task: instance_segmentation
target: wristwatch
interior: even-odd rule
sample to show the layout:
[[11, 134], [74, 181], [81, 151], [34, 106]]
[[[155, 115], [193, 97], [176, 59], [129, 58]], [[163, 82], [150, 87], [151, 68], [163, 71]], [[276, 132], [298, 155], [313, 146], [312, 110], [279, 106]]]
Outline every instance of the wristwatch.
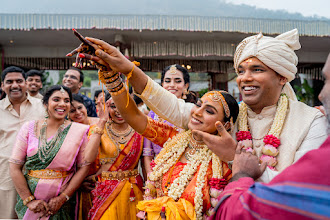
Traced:
[[232, 167], [234, 160], [229, 161], [227, 162], [228, 166], [229, 169], [232, 170]]

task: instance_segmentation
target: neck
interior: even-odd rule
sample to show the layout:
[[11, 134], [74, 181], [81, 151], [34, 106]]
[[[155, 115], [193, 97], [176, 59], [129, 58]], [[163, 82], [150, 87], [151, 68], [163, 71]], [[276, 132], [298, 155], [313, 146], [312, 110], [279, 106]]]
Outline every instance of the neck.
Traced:
[[88, 125], [90, 124], [90, 121], [88, 117], [86, 117], [86, 118], [83, 122], [83, 124]]
[[123, 131], [127, 129], [129, 125], [128, 124], [128, 123], [119, 124], [115, 123], [112, 123], [112, 127], [117, 130], [119, 131]]
[[78, 94], [79, 93], [79, 89], [75, 90], [71, 90], [72, 94]]
[[36, 91], [29, 91], [30, 96], [34, 97], [35, 96], [40, 92]]
[[47, 121], [47, 126], [50, 127], [55, 128], [59, 128], [64, 122], [65, 124], [65, 119], [59, 119], [50, 118], [46, 119]]
[[9, 100], [13, 106], [18, 105], [19, 105], [27, 99], [27, 95], [26, 94], [19, 99], [9, 99]]

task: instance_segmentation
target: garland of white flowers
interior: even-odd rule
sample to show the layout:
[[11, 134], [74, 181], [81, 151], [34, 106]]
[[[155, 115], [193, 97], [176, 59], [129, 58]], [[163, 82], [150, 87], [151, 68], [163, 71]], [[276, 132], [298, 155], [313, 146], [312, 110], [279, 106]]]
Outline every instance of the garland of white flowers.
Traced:
[[[197, 219], [202, 219], [203, 201], [203, 195], [202, 190], [205, 185], [205, 178], [209, 163], [212, 159], [212, 176], [219, 179], [222, 175], [222, 166], [220, 161], [218, 157], [209, 150], [205, 144], [201, 149], [199, 149], [191, 159], [187, 163], [187, 164], [180, 173], [178, 178], [176, 178], [170, 186], [168, 192], [168, 196], [176, 200], [180, 198], [186, 187], [189, 183], [194, 174], [197, 170], [198, 166], [201, 165], [198, 172], [197, 176], [197, 180], [195, 190], [196, 194], [194, 200], [195, 206], [195, 210]], [[164, 175], [180, 158], [188, 146], [189, 140], [191, 136], [191, 131], [189, 130], [176, 135], [173, 139], [169, 139], [164, 145], [164, 147], [160, 153], [157, 156], [155, 160], [155, 166], [150, 174], [148, 178], [152, 181], [156, 181]]]
[[[263, 154], [260, 158], [261, 161], [266, 161], [271, 169], [275, 169], [277, 162], [276, 156], [277, 156], [279, 152], [277, 148], [280, 144], [279, 137], [283, 128], [288, 109], [289, 102], [288, 98], [285, 94], [281, 94], [279, 99], [278, 104], [273, 122], [270, 129], [268, 133], [264, 138], [265, 145], [262, 150]], [[240, 109], [238, 119], [238, 127], [239, 133], [238, 131], [236, 135], [239, 142], [246, 140], [252, 139], [248, 126], [248, 120], [247, 111], [248, 107], [243, 101], [240, 105]]]

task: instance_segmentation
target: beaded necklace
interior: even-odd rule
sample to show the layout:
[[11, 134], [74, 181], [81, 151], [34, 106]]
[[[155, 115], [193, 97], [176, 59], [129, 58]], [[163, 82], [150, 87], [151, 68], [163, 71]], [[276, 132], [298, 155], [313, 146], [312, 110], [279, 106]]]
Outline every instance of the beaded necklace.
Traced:
[[38, 154], [38, 158], [43, 162], [45, 162], [48, 155], [52, 152], [54, 147], [58, 145], [59, 142], [62, 138], [64, 133], [63, 132], [63, 131], [65, 127], [65, 120], [59, 127], [56, 133], [52, 139], [48, 142], [47, 141], [46, 135], [47, 131], [47, 123], [46, 118], [45, 120], [40, 131], [39, 141]]
[[[265, 144], [262, 149], [262, 154], [260, 158], [259, 158], [261, 162], [267, 162], [269, 169], [276, 170], [275, 166], [277, 165], [277, 160], [276, 158], [279, 152], [278, 148], [281, 143], [279, 137], [283, 128], [284, 123], [288, 108], [288, 97], [284, 93], [280, 95], [274, 119], [270, 129], [267, 135], [262, 139]], [[252, 136], [249, 130], [247, 115], [247, 109], [248, 107], [243, 101], [240, 105], [240, 109], [238, 119], [239, 119], [238, 124], [238, 128], [239, 132], [236, 133], [237, 140], [239, 145], [243, 145], [247, 151], [252, 151]]]

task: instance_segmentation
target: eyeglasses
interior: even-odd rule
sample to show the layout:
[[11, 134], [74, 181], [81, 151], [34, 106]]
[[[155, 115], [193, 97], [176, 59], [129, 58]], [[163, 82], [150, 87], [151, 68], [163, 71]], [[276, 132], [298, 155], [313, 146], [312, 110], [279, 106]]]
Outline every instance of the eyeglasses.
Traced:
[[76, 76], [72, 75], [64, 75], [64, 78], [69, 78], [74, 80], [78, 80], [78, 78]]

